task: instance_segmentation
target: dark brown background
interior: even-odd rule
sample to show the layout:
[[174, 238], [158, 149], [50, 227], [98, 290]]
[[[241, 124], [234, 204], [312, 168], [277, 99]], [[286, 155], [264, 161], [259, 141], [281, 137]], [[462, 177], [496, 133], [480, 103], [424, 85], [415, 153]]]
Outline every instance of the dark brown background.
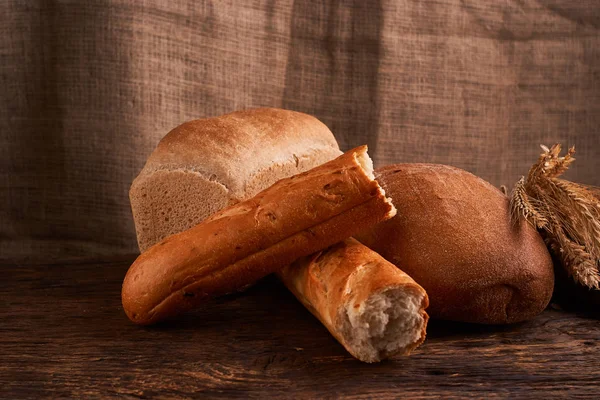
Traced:
[[578, 160], [568, 177], [584, 183], [600, 185], [600, 10], [599, 1], [545, 0], [312, 1], [195, 2], [190, 0], [85, 2], [81, 1], [1, 1], [0, 12], [0, 259], [27, 263], [131, 254], [137, 251], [127, 193], [130, 184], [154, 146], [166, 132], [183, 121], [255, 106], [275, 106], [313, 113], [330, 127], [344, 149], [367, 142], [378, 165], [395, 162], [445, 162], [467, 169], [497, 185], [514, 183], [537, 157], [540, 143], [560, 142], [578, 147]]

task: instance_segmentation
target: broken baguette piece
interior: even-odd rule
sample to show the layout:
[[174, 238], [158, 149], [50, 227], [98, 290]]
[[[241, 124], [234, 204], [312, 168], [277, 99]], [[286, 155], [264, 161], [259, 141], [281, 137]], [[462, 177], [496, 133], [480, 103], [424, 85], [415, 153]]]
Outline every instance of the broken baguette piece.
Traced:
[[428, 297], [424, 289], [405, 273], [372, 250], [351, 238], [322, 251], [298, 260], [277, 273], [288, 288], [327, 328], [334, 337], [356, 358], [365, 362], [376, 362], [395, 355], [407, 355], [424, 341], [426, 334]]
[[122, 302], [125, 313], [134, 323], [151, 324], [177, 315], [200, 305], [210, 298], [239, 290], [301, 257], [306, 256], [347, 238], [379, 222], [394, 217], [396, 210], [374, 178], [366, 145], [352, 150], [329, 162], [305, 172], [277, 182], [254, 197], [224, 209], [192, 228], [164, 239], [139, 256], [127, 272], [122, 289]]

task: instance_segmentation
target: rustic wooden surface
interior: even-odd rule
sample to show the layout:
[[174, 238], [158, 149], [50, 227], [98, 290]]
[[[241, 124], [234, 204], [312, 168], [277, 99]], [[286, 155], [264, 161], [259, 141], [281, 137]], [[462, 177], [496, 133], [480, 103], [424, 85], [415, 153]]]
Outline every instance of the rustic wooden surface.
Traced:
[[218, 300], [174, 322], [160, 326], [143, 328], [130, 324], [120, 307], [120, 285], [129, 261], [87, 265], [5, 266], [0, 284], [0, 398], [68, 397], [73, 398], [103, 397], [144, 398], [162, 397], [325, 398], [345, 396], [353, 398], [406, 397], [522, 397], [543, 398], [547, 396], [597, 398], [600, 392], [600, 325], [596, 317], [561, 311], [552, 307], [532, 321], [508, 327], [491, 327], [435, 322], [431, 323], [427, 341], [413, 356], [370, 365], [354, 360], [300, 304], [274, 278], [268, 278], [246, 292]]

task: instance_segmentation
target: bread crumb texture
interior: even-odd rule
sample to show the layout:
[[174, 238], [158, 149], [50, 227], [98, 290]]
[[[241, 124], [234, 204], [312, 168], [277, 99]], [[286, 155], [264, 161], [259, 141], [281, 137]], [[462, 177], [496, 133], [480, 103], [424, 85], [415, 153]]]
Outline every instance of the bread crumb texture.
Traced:
[[375, 362], [384, 359], [393, 354], [407, 354], [421, 339], [424, 333], [426, 320], [421, 310], [424, 295], [406, 291], [403, 287], [386, 289], [385, 291], [373, 294], [365, 302], [357, 303], [351, 300], [341, 309], [338, 318], [341, 328], [341, 333], [345, 340], [347, 345], [360, 360], [368, 362]]

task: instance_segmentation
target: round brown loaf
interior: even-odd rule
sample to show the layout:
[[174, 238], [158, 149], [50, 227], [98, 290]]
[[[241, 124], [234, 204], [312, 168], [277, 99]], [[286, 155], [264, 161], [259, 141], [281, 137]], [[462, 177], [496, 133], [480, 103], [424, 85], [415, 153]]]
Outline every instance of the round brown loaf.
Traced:
[[499, 190], [487, 182], [465, 171], [450, 166], [429, 164], [396, 164], [376, 170], [377, 178], [398, 209], [397, 216], [361, 234], [357, 238], [403, 270], [425, 288], [430, 298], [429, 314], [433, 317], [466, 322], [495, 324], [512, 323], [528, 319], [543, 311], [550, 300], [554, 284], [554, 277], [552, 261], [544, 242], [536, 230], [524, 221], [514, 227], [510, 222], [508, 198]]

